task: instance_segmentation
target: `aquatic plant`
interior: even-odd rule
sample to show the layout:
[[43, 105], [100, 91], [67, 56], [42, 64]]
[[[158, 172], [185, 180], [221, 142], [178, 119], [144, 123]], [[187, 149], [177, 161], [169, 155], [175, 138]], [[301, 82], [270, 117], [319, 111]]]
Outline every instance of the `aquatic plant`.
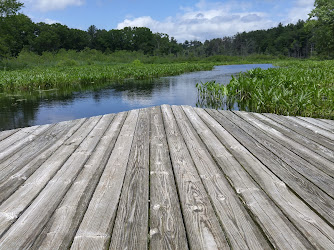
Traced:
[[[317, 117], [334, 119], [334, 61], [324, 61], [320, 62], [307, 60], [309, 61], [287, 62], [282, 62], [280, 68], [272, 68], [265, 70], [257, 68], [244, 73], [240, 73], [237, 77], [233, 77], [224, 90], [225, 96], [216, 101], [223, 103], [219, 106], [225, 106], [229, 108], [236, 104], [240, 110], [256, 112], [266, 112], [287, 115], [296, 115]], [[203, 84], [197, 87], [200, 93], [200, 98], [207, 98], [212, 95], [217, 96], [217, 91], [222, 92], [221, 90], [214, 88], [209, 84]]]
[[136, 62], [135, 63], [111, 65], [92, 65], [70, 66], [64, 66], [60, 65], [53, 67], [37, 67], [29, 69], [24, 69], [12, 71], [0, 71], [0, 91], [5, 92], [12, 92], [26, 90], [28, 91], [44, 89], [68, 87], [109, 82], [121, 82], [127, 79], [147, 79], [164, 76], [177, 75], [182, 73], [203, 70], [211, 70], [214, 64], [202, 63], [186, 63], [164, 64], [144, 64]]

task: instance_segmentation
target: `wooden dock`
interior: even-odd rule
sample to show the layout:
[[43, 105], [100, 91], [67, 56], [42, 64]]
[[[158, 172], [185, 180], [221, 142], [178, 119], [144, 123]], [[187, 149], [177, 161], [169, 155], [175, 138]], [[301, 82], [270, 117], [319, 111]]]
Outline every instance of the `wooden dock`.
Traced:
[[190, 106], [162, 106], [126, 112], [0, 132], [0, 249], [182, 249], [334, 249], [334, 121], [319, 119], [239, 112], [209, 110], [189, 107]]

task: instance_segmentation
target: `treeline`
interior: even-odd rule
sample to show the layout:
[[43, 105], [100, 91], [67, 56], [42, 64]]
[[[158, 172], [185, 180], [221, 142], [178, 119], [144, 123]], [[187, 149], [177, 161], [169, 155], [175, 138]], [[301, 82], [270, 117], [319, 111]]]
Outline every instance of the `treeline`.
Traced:
[[266, 30], [259, 30], [248, 32], [238, 33], [234, 36], [230, 37], [216, 38], [211, 40], [207, 40], [203, 43], [196, 41], [185, 41], [183, 47], [187, 53], [192, 54], [195, 56], [230, 55], [246, 56], [252, 54], [262, 54], [292, 57], [303, 58], [315, 55], [315, 44], [312, 40], [312, 33], [308, 32], [304, 21], [300, 20], [295, 24], [291, 24], [284, 26], [280, 23], [277, 27]]
[[315, 9], [310, 14], [310, 19], [306, 22], [301, 20], [294, 24], [285, 25], [280, 24], [276, 27], [270, 29], [239, 33], [233, 36], [213, 39], [204, 42], [196, 41], [187, 41], [179, 43], [167, 34], [159, 33], [153, 33], [149, 28], [141, 27], [128, 27], [119, 30], [115, 29], [109, 30], [99, 29], [92, 24], [87, 31], [69, 28], [65, 25], [59, 24], [34, 23], [26, 15], [18, 13], [23, 4], [14, 0], [1, 0], [0, 5], [0, 59], [6, 57], [16, 57], [22, 50], [34, 52], [40, 55], [44, 52], [57, 52], [62, 49], [80, 51], [88, 48], [97, 50], [107, 54], [112, 52], [124, 50], [129, 51], [140, 51], [147, 55], [163, 56], [168, 55], [195, 57], [205, 57], [218, 55], [239, 56], [246, 56], [252, 54], [261, 54], [302, 58], [313, 56], [334, 57], [334, 17], [333, 13], [334, 5], [331, 1], [315, 0]]

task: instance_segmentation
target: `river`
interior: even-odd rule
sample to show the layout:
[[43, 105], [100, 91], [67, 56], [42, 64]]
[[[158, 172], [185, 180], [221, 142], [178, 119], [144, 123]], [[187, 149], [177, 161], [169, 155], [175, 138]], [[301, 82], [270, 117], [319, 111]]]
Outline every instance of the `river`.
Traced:
[[18, 95], [8, 95], [0, 94], [0, 131], [5, 130], [22, 127], [54, 123], [62, 121], [119, 112], [165, 104], [176, 105], [185, 105], [196, 106], [198, 100], [196, 83], [205, 82], [213, 80], [223, 84], [228, 84], [231, 78], [231, 76], [258, 67], [265, 69], [273, 67], [271, 64], [246, 64], [244, 65], [235, 65], [217, 66], [211, 71], [205, 71], [193, 72], [171, 77], [163, 77], [147, 81], [127, 81], [122, 84], [112, 83], [106, 87], [101, 88], [96, 87], [79, 91], [70, 90], [66, 91], [53, 90], [36, 92], [31, 94], [22, 96]]

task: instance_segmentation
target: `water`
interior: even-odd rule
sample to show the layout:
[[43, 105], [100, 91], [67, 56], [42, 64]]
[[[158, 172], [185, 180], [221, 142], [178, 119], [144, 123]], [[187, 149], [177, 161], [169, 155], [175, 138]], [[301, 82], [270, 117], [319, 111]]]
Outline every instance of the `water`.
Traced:
[[188, 73], [177, 76], [165, 77], [148, 81], [129, 81], [123, 84], [117, 84], [113, 83], [106, 87], [94, 88], [78, 91], [69, 90], [65, 91], [54, 90], [37, 92], [32, 94], [23, 96], [13, 95], [11, 96], [0, 94], [0, 130], [6, 130], [15, 128], [53, 123], [80, 118], [119, 112], [165, 104], [176, 105], [185, 105], [196, 106], [198, 98], [197, 95], [196, 83], [214, 80], [217, 82], [225, 84], [229, 83], [232, 75], [258, 67], [265, 69], [273, 67], [271, 64], [249, 64], [247, 65], [237, 65], [217, 66], [211, 71], [204, 71]]

